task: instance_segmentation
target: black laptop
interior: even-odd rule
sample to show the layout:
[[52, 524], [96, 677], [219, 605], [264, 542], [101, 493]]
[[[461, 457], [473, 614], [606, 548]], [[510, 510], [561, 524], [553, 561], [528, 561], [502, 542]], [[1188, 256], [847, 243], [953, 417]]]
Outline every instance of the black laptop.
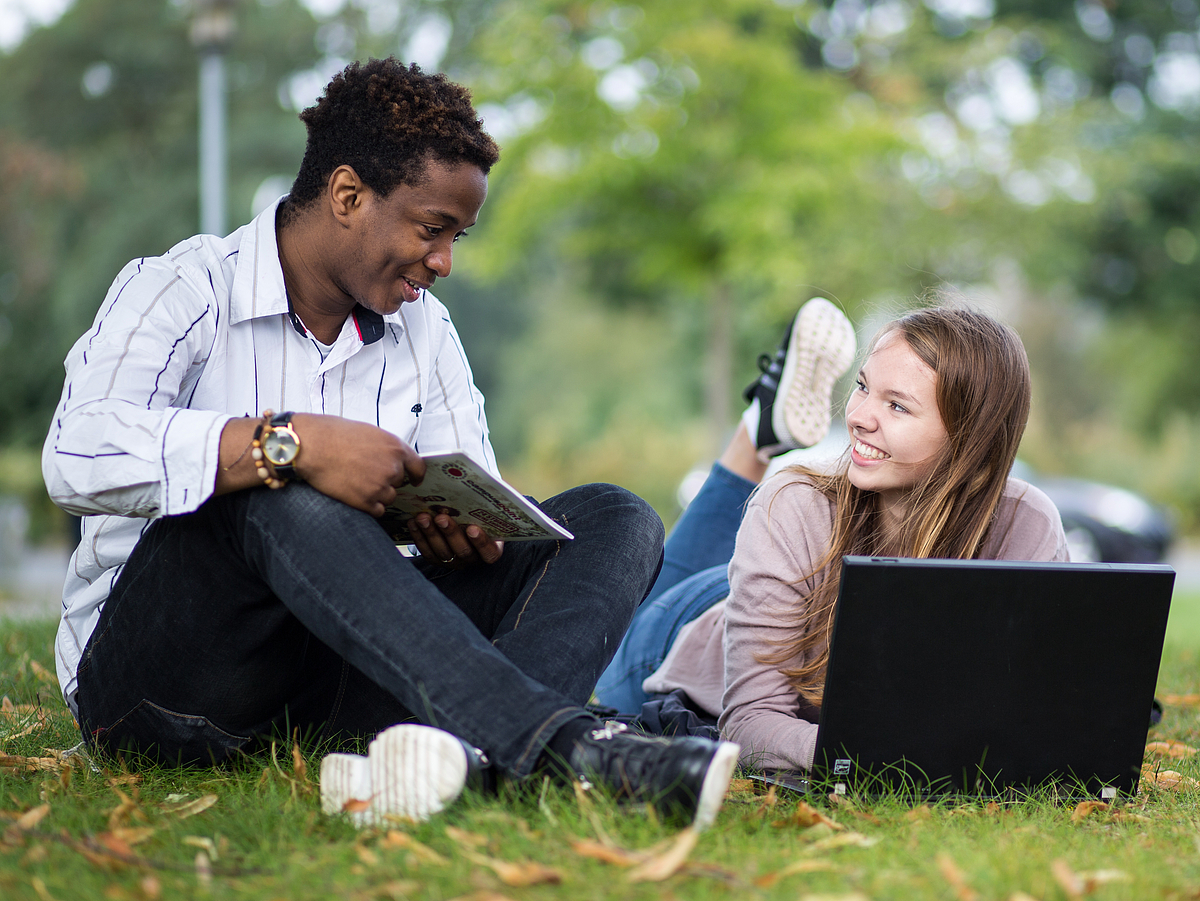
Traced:
[[[1021, 796], [1035, 790], [1048, 790], [1062, 798], [1108, 798], [1136, 792], [1150, 718], [1175, 575], [1166, 565], [1045, 563], [846, 557], [844, 561], [811, 782], [831, 791], [917, 796], [963, 793], [988, 798]], [[804, 788], [804, 782], [779, 774], [782, 783]]]

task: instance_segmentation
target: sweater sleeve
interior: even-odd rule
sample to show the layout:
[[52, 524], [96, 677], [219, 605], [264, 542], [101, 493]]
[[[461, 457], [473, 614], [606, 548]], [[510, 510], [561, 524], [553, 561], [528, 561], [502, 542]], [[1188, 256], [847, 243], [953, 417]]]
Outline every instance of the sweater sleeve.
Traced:
[[1058, 562], [1069, 561], [1068, 547], [1059, 512], [1053, 502], [1042, 490], [1019, 479], [1010, 478], [1003, 493], [992, 532], [980, 554], [982, 559]]
[[811, 571], [828, 546], [832, 524], [831, 504], [796, 473], [785, 472], [765, 483], [750, 501], [738, 537], [730, 569], [730, 593], [725, 612], [724, 653], [724, 691], [719, 725], [724, 735], [741, 745], [741, 763], [762, 768], [808, 768], [812, 765], [818, 724], [800, 718], [799, 697], [781, 670], [803, 663], [799, 656], [783, 664], [763, 662], [761, 658], [790, 641], [804, 621], [809, 596], [819, 581]]

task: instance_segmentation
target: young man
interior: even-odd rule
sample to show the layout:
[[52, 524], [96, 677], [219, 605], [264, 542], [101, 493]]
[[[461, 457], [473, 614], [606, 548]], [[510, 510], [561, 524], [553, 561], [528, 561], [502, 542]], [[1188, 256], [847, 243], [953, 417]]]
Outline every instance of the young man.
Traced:
[[159, 257], [134, 260], [117, 276], [92, 326], [68, 355], [66, 385], [42, 454], [45, 480], [58, 504], [87, 518], [66, 582], [56, 661], [64, 695], [91, 747], [129, 749], [167, 762], [204, 763], [228, 759], [269, 735], [298, 728], [320, 740], [380, 734], [366, 758], [334, 753], [323, 764], [323, 806], [332, 812], [369, 800], [360, 822], [394, 813], [426, 817], [461, 792], [469, 770], [486, 763], [518, 779], [541, 768], [609, 783], [616, 791], [711, 822], [737, 757], [736, 746], [696, 740], [656, 741], [607, 727], [582, 709], [661, 564], [662, 525], [643, 501], [613, 485], [587, 485], [559, 495], [542, 506], [576, 535], [575, 540], [502, 544], [442, 516], [418, 515], [410, 527], [420, 558], [403, 558], [375, 520], [401, 485], [423, 478], [423, 454], [462, 448], [495, 470], [481, 397], [445, 307], [428, 292], [437, 278], [450, 275], [453, 245], [477, 219], [498, 154], [461, 87], [390, 59], [350, 65], [301, 116], [309, 131], [306, 152], [291, 194], [229, 237], [197, 236]]

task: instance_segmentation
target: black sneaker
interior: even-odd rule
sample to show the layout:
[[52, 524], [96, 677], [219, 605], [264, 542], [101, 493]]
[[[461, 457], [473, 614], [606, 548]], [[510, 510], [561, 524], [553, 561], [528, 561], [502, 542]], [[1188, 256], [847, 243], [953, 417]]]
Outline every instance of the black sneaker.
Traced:
[[815, 445], [828, 433], [832, 390], [838, 377], [848, 369], [857, 350], [854, 329], [843, 313], [831, 302], [819, 297], [807, 301], [795, 316], [774, 356], [761, 355], [758, 362], [762, 374], [745, 389], [743, 396], [748, 403], [758, 399], [758, 425], [751, 437], [763, 460], [791, 450]]
[[738, 759], [740, 747], [732, 742], [715, 742], [700, 738], [663, 738], [630, 732], [622, 723], [610, 722], [599, 728], [587, 731], [575, 744], [566, 764], [587, 789], [595, 783], [608, 787], [619, 798], [652, 804], [668, 818], [688, 820], [696, 830], [704, 830], [715, 820]]

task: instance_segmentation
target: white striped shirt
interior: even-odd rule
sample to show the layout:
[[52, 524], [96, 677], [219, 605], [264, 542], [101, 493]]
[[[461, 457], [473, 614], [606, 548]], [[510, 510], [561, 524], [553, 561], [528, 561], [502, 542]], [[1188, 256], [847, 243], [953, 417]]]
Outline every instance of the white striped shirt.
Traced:
[[177, 245], [163, 256], [132, 261], [117, 276], [91, 326], [68, 353], [64, 390], [43, 449], [43, 473], [51, 497], [66, 510], [84, 515], [82, 540], [68, 567], [55, 652], [59, 682], [73, 711], [78, 662], [117, 574], [151, 519], [196, 510], [214, 492], [221, 430], [232, 417], [259, 416], [264, 408], [330, 414], [375, 424], [397, 435], [423, 454], [462, 449], [499, 474], [488, 435], [483, 401], [446, 308], [428, 292], [385, 318], [358, 306], [324, 360], [316, 340], [289, 311], [275, 234], [275, 204], [252, 221], [226, 238], [199, 235]]

